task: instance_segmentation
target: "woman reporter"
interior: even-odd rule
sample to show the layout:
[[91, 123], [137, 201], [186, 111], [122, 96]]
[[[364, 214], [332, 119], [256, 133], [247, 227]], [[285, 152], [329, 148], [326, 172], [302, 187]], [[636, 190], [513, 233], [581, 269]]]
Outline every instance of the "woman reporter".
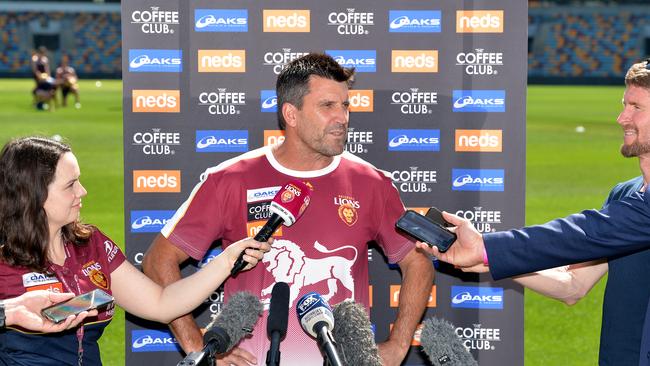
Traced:
[[[116, 303], [132, 314], [147, 319], [166, 323], [193, 310], [227, 278], [234, 263], [241, 251], [245, 250], [244, 259], [250, 263], [245, 269], [251, 269], [270, 248], [269, 243], [260, 243], [248, 238], [231, 246], [195, 274], [163, 288], [153, 282], [127, 261], [118, 246], [98, 229], [78, 220], [83, 198], [87, 193], [79, 180], [80, 172], [77, 160], [67, 145], [45, 138], [29, 137], [11, 141], [0, 151], [0, 299], [13, 298], [31, 290], [43, 289], [80, 294], [99, 288], [113, 295]], [[63, 332], [47, 335], [10, 327], [4, 332], [0, 332], [0, 359], [8, 364], [59, 365], [101, 364], [97, 341], [113, 315], [114, 308], [110, 306], [94, 316], [86, 318], [80, 327]]]

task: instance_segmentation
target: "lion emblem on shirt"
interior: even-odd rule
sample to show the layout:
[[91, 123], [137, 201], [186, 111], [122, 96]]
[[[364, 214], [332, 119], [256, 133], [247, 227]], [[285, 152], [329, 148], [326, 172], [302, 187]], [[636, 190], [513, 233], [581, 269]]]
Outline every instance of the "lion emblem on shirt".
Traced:
[[[325, 247], [316, 240], [313, 247], [320, 252], [326, 254], [333, 253], [348, 249], [352, 249], [354, 253], [352, 260], [342, 256], [330, 256], [323, 258], [309, 258], [297, 244], [287, 240], [280, 239], [274, 241], [271, 250], [265, 254], [262, 261], [266, 266], [266, 270], [274, 276], [276, 282], [286, 282], [290, 288], [290, 299], [289, 306], [291, 307], [304, 286], [316, 284], [325, 281], [328, 293], [321, 296], [328, 302], [339, 290], [339, 283], [351, 293], [350, 297], [354, 299], [354, 280], [352, 276], [352, 267], [358, 256], [357, 248], [349, 245], [330, 250]], [[274, 283], [261, 291], [262, 298], [271, 294]]]

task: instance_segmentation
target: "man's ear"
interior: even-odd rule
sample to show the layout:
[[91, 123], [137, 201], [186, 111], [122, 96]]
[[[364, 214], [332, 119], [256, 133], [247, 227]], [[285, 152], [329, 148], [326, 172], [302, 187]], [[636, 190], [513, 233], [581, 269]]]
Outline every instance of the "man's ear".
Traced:
[[293, 104], [286, 102], [282, 104], [282, 114], [286, 123], [287, 126], [295, 127], [296, 125], [297, 116], [298, 108], [296, 108]]

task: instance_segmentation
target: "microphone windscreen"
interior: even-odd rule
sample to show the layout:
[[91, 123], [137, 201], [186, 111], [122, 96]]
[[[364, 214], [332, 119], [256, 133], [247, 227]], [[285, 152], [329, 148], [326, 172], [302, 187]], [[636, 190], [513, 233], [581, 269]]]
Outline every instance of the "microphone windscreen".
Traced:
[[238, 343], [245, 336], [251, 333], [257, 321], [263, 310], [262, 304], [258, 298], [249, 292], [240, 291], [233, 294], [222, 310], [213, 321], [207, 327], [207, 331], [214, 327], [219, 327], [226, 331], [230, 339], [230, 343], [227, 348], [226, 352]]
[[269, 309], [269, 314], [267, 322], [267, 334], [270, 338], [273, 331], [278, 331], [280, 334], [280, 339], [285, 337], [287, 330], [288, 322], [289, 300], [290, 290], [288, 284], [284, 282], [278, 282], [273, 286]]
[[378, 349], [374, 339], [374, 336], [368, 316], [363, 306], [351, 300], [346, 300], [333, 306], [334, 326], [332, 334], [336, 342], [336, 348], [344, 364], [349, 365], [380, 366], [382, 365], [381, 359], [378, 354]]
[[479, 366], [470, 353], [465, 347], [455, 332], [455, 328], [452, 324], [445, 320], [432, 317], [424, 321], [420, 338], [420, 342], [424, 351], [434, 366]]
[[270, 212], [276, 214], [282, 218], [284, 226], [291, 226], [303, 213], [309, 204], [310, 200], [311, 189], [305, 184], [297, 180], [293, 180], [281, 186], [282, 187], [274, 197], [269, 207]]

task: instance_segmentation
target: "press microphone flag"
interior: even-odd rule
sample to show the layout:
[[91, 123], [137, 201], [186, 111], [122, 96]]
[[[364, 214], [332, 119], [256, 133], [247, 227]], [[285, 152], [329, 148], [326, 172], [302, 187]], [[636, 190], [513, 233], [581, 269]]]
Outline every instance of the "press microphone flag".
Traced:
[[287, 333], [289, 300], [290, 290], [288, 284], [284, 282], [278, 282], [273, 286], [269, 309], [269, 315], [267, 321], [267, 334], [271, 342], [269, 350], [267, 353], [266, 364], [276, 366], [280, 364], [280, 343]]
[[[266, 223], [254, 237], [256, 241], [264, 242], [270, 238], [280, 225], [291, 226], [297, 221], [304, 212], [310, 202], [311, 189], [305, 184], [297, 180], [293, 180], [283, 185], [276, 194], [270, 204], [269, 209], [271, 215]], [[231, 271], [231, 276], [235, 275], [243, 269], [247, 264], [243, 259], [244, 252], [242, 251]]]
[[458, 337], [452, 324], [445, 320], [432, 317], [424, 321], [420, 338], [420, 342], [424, 351], [434, 366], [479, 366], [477, 363]]
[[316, 339], [319, 347], [329, 365], [334, 366], [341, 366], [342, 363], [338, 354], [331, 331], [334, 327], [334, 318], [330, 306], [318, 293], [310, 292], [302, 297], [298, 302], [296, 307], [297, 315], [303, 330]]

